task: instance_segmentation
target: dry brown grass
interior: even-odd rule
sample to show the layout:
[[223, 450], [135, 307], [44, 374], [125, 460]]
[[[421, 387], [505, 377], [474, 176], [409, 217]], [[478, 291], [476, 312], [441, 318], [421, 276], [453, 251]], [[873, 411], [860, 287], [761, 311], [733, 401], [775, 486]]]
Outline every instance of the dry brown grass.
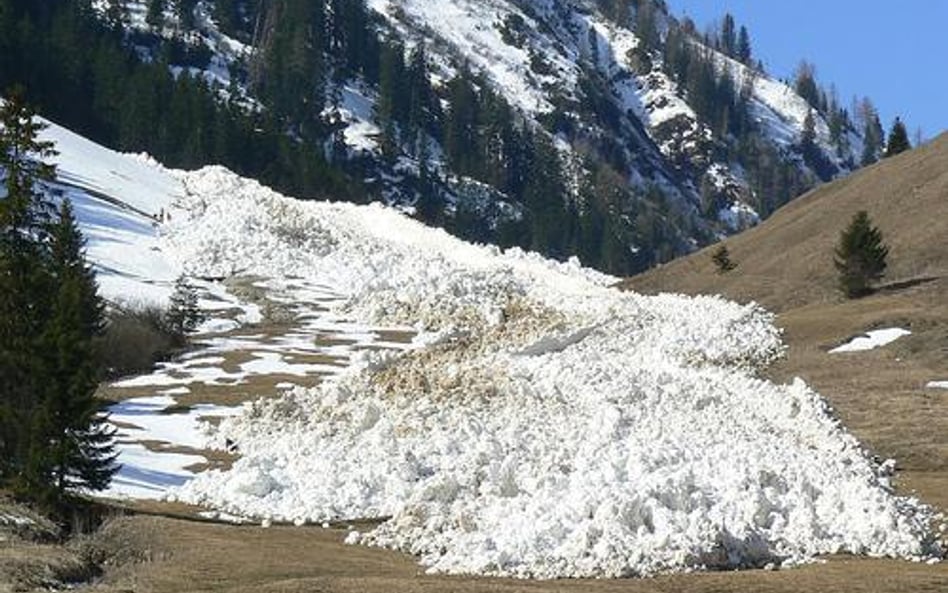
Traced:
[[821, 187], [784, 207], [762, 225], [727, 240], [726, 244], [737, 269], [725, 274], [717, 274], [711, 257], [716, 245], [626, 281], [624, 286], [645, 292], [721, 293], [741, 301], [756, 300], [776, 311], [807, 305], [838, 302], [832, 257], [833, 248], [842, 230], [858, 210], [867, 210], [876, 225], [880, 227], [891, 249], [887, 282], [896, 283], [948, 275], [948, 143], [948, 134], [944, 134], [922, 148], [893, 157], [844, 179]]
[[722, 572], [667, 576], [650, 579], [531, 581], [505, 579], [427, 576], [411, 557], [384, 550], [343, 545], [346, 529], [234, 526], [159, 517], [140, 516], [123, 519], [124, 524], [160, 552], [149, 562], [122, 566], [120, 570], [111, 571], [92, 591], [187, 592], [340, 592], [416, 593], [427, 592], [513, 592], [517, 591], [577, 593], [587, 591], [607, 593], [684, 592], [742, 592], [787, 593], [805, 591], [877, 592], [882, 591], [942, 592], [948, 589], [948, 565], [932, 566], [898, 561], [843, 557], [831, 558], [826, 562], [783, 571]]

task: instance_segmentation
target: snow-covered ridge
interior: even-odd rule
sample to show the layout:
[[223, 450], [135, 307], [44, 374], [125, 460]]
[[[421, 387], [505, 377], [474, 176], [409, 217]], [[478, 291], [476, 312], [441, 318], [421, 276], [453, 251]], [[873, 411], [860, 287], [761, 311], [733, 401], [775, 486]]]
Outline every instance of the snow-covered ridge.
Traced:
[[833, 417], [822, 398], [799, 381], [779, 386], [758, 378], [755, 371], [781, 354], [781, 341], [771, 315], [754, 305], [738, 305], [716, 297], [642, 296], [610, 288], [613, 279], [570, 262], [557, 263], [526, 253], [464, 243], [384, 207], [292, 201], [217, 167], [177, 175], [186, 189], [180, 205], [190, 213], [169, 223], [162, 246], [186, 270], [199, 275], [246, 273], [327, 281], [348, 298], [339, 306], [354, 318], [373, 323], [413, 324], [421, 332], [414, 350], [402, 355], [366, 353], [359, 364], [315, 389], [295, 388], [280, 399], [257, 402], [221, 424], [216, 440], [237, 442], [242, 455], [229, 472], [209, 471], [181, 488], [175, 497], [237, 515], [298, 522], [390, 516], [376, 531], [350, 534], [350, 541], [410, 551], [433, 571], [539, 577], [639, 575], [704, 567], [737, 567], [802, 562], [816, 554], [846, 552], [932, 560], [941, 553], [931, 531], [932, 512], [916, 499], [896, 496], [887, 483], [888, 465], [878, 466]]

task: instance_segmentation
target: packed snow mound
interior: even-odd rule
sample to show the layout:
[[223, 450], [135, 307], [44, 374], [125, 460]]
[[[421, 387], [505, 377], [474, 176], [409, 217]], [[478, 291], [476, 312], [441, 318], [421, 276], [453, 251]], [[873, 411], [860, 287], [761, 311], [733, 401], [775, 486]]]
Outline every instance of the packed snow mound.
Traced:
[[293, 201], [217, 167], [180, 175], [190, 219], [173, 221], [162, 241], [193, 275], [242, 273], [322, 279], [349, 295], [342, 308], [359, 320], [376, 323], [413, 323], [419, 332], [414, 349], [404, 354], [366, 352], [356, 366], [316, 388], [295, 388], [277, 400], [258, 401], [220, 424], [216, 440], [237, 442], [242, 455], [230, 471], [204, 473], [178, 490], [175, 497], [237, 515], [297, 522], [377, 517], [388, 519], [372, 532], [351, 534], [350, 541], [409, 551], [433, 571], [532, 577], [627, 576], [704, 567], [738, 567], [802, 562], [816, 554], [846, 552], [929, 559], [941, 554], [930, 527], [933, 512], [915, 499], [895, 496], [887, 481], [888, 464], [879, 467], [834, 418], [821, 397], [800, 381], [779, 386], [758, 378], [754, 372], [781, 354], [783, 346], [771, 315], [755, 305], [739, 305], [714, 297], [642, 296], [612, 289], [613, 279], [570, 262], [557, 263], [520, 251], [467, 244], [382, 207]]

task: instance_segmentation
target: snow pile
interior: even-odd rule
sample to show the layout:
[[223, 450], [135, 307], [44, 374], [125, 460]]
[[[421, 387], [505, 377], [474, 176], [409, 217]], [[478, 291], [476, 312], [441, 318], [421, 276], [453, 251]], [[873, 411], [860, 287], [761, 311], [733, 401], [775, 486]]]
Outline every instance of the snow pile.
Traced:
[[216, 167], [181, 175], [193, 219], [174, 223], [164, 245], [190, 272], [209, 275], [230, 271], [328, 280], [350, 296], [343, 308], [364, 322], [414, 323], [421, 333], [412, 352], [401, 355], [367, 352], [347, 371], [314, 389], [294, 388], [280, 398], [245, 406], [243, 415], [223, 420], [216, 439], [237, 442], [242, 456], [229, 472], [205, 472], [178, 490], [176, 497], [237, 515], [296, 522], [391, 516], [373, 532], [351, 535], [349, 540], [415, 552], [432, 571], [541, 577], [634, 575], [699, 567], [732, 567], [801, 562], [815, 554], [844, 552], [927, 558], [939, 553], [929, 528], [931, 512], [915, 499], [894, 496], [884, 473], [829, 413], [823, 400], [799, 381], [784, 387], [755, 378], [754, 371], [780, 354], [782, 347], [771, 316], [754, 305], [742, 306], [716, 298], [644, 297], [608, 288], [613, 279], [571, 263], [555, 263], [521, 252], [466, 244], [381, 207], [294, 202]]
[[858, 336], [846, 343], [831, 349], [829, 353], [857, 352], [870, 350], [887, 345], [904, 336], [912, 333], [911, 331], [900, 328], [885, 328], [867, 332], [865, 335]]

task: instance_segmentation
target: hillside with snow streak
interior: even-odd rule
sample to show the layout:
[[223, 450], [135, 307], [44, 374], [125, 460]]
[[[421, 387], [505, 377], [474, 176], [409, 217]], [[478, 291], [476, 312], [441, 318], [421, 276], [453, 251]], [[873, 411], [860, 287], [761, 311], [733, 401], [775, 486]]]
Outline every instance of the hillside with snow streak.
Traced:
[[162, 249], [192, 275], [250, 274], [299, 277], [329, 282], [348, 297], [339, 308], [361, 322], [413, 325], [419, 333], [410, 352], [397, 354], [366, 351], [357, 365], [315, 388], [296, 387], [281, 398], [246, 405], [242, 414], [222, 421], [214, 439], [236, 443], [242, 455], [231, 470], [206, 472], [176, 491], [175, 498], [243, 516], [300, 523], [375, 517], [388, 519], [373, 531], [351, 533], [348, 541], [409, 551], [432, 571], [528, 577], [628, 576], [691, 569], [795, 564], [821, 554], [841, 552], [933, 560], [942, 554], [931, 531], [932, 511], [916, 499], [897, 496], [887, 481], [892, 464], [877, 464], [833, 416], [824, 400], [800, 381], [780, 386], [759, 378], [756, 372], [781, 354], [783, 346], [771, 315], [754, 305], [740, 305], [712, 297], [641, 296], [612, 289], [613, 279], [570, 262], [558, 264], [531, 254], [463, 243], [384, 207], [292, 201], [217, 167], [178, 175], [185, 189], [178, 205], [190, 214], [172, 220], [162, 237]]

